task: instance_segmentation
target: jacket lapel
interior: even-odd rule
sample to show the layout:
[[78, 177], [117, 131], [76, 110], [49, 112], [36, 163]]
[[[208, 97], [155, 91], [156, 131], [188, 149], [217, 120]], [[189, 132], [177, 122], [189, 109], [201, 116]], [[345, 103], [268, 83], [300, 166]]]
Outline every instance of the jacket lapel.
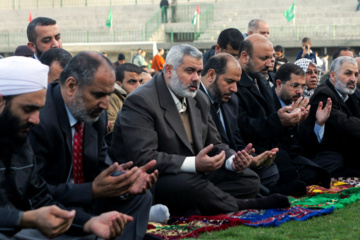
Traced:
[[202, 140], [202, 131], [201, 127], [202, 125], [201, 114], [200, 110], [197, 105], [197, 102], [192, 98], [187, 98], [188, 104], [188, 108], [190, 121], [192, 133], [194, 148], [196, 152], [196, 153], [200, 151], [201, 150], [203, 145]]
[[72, 138], [71, 129], [70, 125], [69, 120], [65, 106], [65, 104], [61, 95], [60, 89], [60, 85], [59, 84], [55, 86], [54, 86], [53, 90], [54, 102], [55, 103], [56, 111], [58, 114], [60, 127], [65, 137], [66, 141], [66, 145], [68, 150], [70, 154], [71, 157], [72, 153]]
[[[159, 102], [160, 106], [163, 110], [164, 118], [186, 147], [192, 152], [194, 152], [193, 151], [188, 138], [182, 121], [179, 113], [176, 106], [163, 77], [162, 73], [161, 73], [157, 75], [155, 80], [158, 91]], [[189, 103], [188, 101], [188, 105], [189, 107]]]

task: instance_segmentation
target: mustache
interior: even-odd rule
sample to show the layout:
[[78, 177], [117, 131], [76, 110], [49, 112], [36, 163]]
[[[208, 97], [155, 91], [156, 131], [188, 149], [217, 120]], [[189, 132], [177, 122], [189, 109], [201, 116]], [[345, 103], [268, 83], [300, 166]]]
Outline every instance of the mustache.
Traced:
[[18, 129], [24, 129], [31, 128], [35, 126], [36, 125], [31, 123], [27, 123], [18, 127], [20, 128]]
[[261, 72], [266, 71], [270, 70], [269, 69], [268, 65], [267, 67], [266, 65], [261, 71]]
[[188, 88], [192, 87], [196, 87], [198, 90], [199, 87], [197, 83], [196, 82], [192, 82], [186, 87]]
[[355, 81], [349, 81], [346, 85], [346, 86], [353, 85], [355, 86]]
[[95, 108], [91, 110], [88, 114], [90, 115], [96, 113], [100, 113], [104, 110], [101, 108]]

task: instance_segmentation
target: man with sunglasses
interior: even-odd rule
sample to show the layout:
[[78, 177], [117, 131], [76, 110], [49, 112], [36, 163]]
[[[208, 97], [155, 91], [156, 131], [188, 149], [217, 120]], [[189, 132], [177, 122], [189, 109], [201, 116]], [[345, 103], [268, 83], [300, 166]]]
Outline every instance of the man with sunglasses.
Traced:
[[305, 73], [305, 80], [307, 88], [303, 90], [303, 96], [307, 98], [310, 98], [314, 92], [316, 87], [318, 86], [319, 78], [319, 71], [317, 68], [316, 64], [314, 63], [309, 59], [305, 58], [300, 58], [302, 59], [297, 60], [294, 64], [302, 68], [302, 69]]

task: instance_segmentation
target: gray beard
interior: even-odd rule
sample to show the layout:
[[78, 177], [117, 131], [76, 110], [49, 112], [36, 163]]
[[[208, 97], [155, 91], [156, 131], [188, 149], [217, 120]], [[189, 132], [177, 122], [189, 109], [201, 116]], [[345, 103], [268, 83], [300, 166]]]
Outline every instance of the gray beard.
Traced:
[[70, 102], [67, 106], [69, 110], [76, 120], [77, 119], [78, 121], [82, 121], [90, 124], [96, 122], [99, 118], [100, 117], [92, 118], [90, 117], [88, 112], [87, 111], [83, 100], [81, 95], [79, 93], [81, 92], [77, 93], [74, 100]]
[[[193, 98], [196, 96], [198, 89], [196, 91], [192, 92], [188, 90], [188, 87], [192, 85], [191, 83], [189, 86], [184, 86], [180, 79], [178, 77], [174, 68], [171, 74], [171, 77], [169, 81], [169, 85], [170, 89], [174, 92], [174, 94], [180, 97], [189, 97]], [[199, 88], [199, 86], [196, 87]]]
[[356, 88], [356, 82], [355, 85], [354, 83], [355, 87], [353, 90], [347, 88], [346, 85], [347, 84], [342, 83], [336, 76], [335, 89], [336, 89], [341, 93], [347, 95], [351, 95], [355, 92]]

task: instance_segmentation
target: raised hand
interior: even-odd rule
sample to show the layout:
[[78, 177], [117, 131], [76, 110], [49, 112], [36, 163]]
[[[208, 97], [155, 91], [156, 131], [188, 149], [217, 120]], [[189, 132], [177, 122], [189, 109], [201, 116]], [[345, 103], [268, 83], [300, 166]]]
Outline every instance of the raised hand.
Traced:
[[214, 148], [213, 144], [211, 144], [201, 150], [196, 157], [195, 160], [196, 171], [201, 172], [206, 172], [213, 171], [219, 169], [222, 165], [225, 159], [225, 153], [226, 152], [222, 151], [218, 154], [212, 157], [208, 156], [207, 153], [208, 153]]
[[234, 171], [240, 171], [245, 169], [250, 166], [250, 165], [252, 161], [252, 156], [244, 149], [245, 150], [238, 151], [234, 156], [233, 160], [232, 167]]
[[316, 113], [316, 122], [319, 126], [323, 126], [327, 120], [329, 118], [332, 106], [332, 102], [331, 98], [328, 98], [325, 106], [323, 109], [323, 102], [320, 101], [318, 105], [318, 107]]
[[129, 192], [129, 188], [134, 184], [141, 173], [138, 167], [134, 167], [131, 169], [126, 171], [122, 174], [117, 176], [113, 176], [111, 175], [114, 171], [118, 169], [119, 167], [118, 163], [114, 163], [114, 164], [110, 166], [99, 174], [94, 180], [92, 184], [93, 194], [93, 198], [110, 197], [115, 197], [123, 195]]
[[286, 106], [279, 109], [277, 113], [279, 117], [281, 123], [283, 127], [290, 127], [296, 125], [300, 122], [302, 114], [301, 116], [301, 114], [302, 112], [300, 108], [295, 108], [294, 110], [294, 103], [290, 106]]
[[152, 185], [156, 183], [158, 176], [158, 170], [155, 170], [153, 173], [149, 174], [146, 172], [156, 165], [156, 160], [152, 160], [145, 165], [139, 168], [140, 173], [139, 176], [132, 186], [129, 189], [129, 193], [134, 195], [138, 194], [142, 194], [152, 187]]

